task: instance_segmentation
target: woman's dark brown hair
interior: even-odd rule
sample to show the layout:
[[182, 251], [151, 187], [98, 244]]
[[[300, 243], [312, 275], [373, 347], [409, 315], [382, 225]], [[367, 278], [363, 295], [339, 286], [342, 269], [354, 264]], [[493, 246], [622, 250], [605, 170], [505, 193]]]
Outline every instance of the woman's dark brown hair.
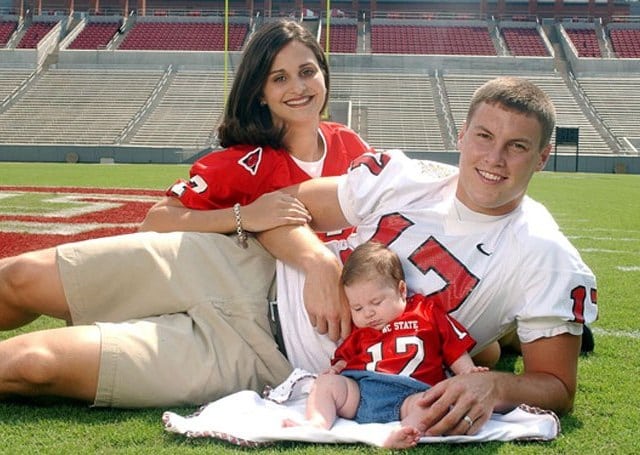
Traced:
[[274, 59], [283, 47], [295, 40], [307, 46], [314, 54], [324, 77], [327, 92], [322, 111], [327, 102], [329, 87], [329, 69], [325, 55], [315, 37], [305, 28], [297, 22], [288, 20], [280, 20], [263, 24], [250, 39], [245, 49], [228, 98], [223, 119], [218, 129], [218, 139], [222, 148], [240, 144], [267, 145], [277, 149], [283, 147], [284, 128], [276, 127], [273, 123], [268, 106], [260, 104], [264, 87]]

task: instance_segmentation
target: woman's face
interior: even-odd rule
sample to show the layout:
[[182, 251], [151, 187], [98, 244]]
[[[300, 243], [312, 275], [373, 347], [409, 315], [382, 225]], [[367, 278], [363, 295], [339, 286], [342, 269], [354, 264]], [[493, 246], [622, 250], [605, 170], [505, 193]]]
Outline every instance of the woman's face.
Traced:
[[274, 125], [279, 126], [285, 125], [291, 127], [301, 123], [318, 122], [327, 93], [323, 74], [312, 50], [303, 44], [294, 40], [283, 47], [274, 60], [264, 86], [262, 102], [266, 102], [271, 113]]

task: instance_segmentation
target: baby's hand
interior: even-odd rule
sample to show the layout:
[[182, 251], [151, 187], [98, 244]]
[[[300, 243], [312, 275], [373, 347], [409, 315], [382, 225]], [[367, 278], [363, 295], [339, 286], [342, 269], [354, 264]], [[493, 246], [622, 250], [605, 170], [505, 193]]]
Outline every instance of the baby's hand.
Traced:
[[468, 372], [470, 373], [485, 372], [490, 371], [490, 368], [483, 366], [475, 366]]
[[344, 360], [339, 360], [327, 370], [322, 374], [338, 374], [344, 369], [346, 365], [346, 361]]

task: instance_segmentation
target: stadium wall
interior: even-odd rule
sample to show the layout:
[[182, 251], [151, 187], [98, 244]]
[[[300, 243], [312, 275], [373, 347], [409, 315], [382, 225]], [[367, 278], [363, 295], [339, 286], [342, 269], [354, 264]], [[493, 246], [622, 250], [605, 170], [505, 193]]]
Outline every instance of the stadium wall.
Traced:
[[[443, 70], [460, 71], [498, 70], [506, 73], [517, 71], [554, 72], [554, 63], [552, 57], [476, 56], [430, 55], [368, 54], [329, 54], [329, 60], [332, 72], [350, 72], [383, 70], [387, 72], [430, 73]], [[179, 68], [203, 69], [222, 68], [224, 64], [224, 52], [178, 51], [157, 51], [95, 50], [60, 50], [56, 66], [60, 68], [98, 67], [103, 68], [112, 66], [116, 68], [136, 67], [165, 69], [169, 65]], [[232, 70], [239, 65], [241, 56], [240, 52], [229, 52], [229, 65]]]
[[[36, 145], [0, 145], [0, 161], [35, 162], [101, 163], [166, 164], [191, 163], [205, 152], [193, 154], [186, 154], [182, 149], [176, 148], [121, 146]], [[552, 155], [544, 170], [548, 171], [569, 172], [618, 173], [640, 174], [640, 157], [620, 156], [596, 156]], [[407, 152], [411, 158], [431, 160], [448, 164], [458, 165], [458, 151], [426, 152]]]
[[[544, 169], [545, 171], [572, 172], [603, 173], [607, 174], [616, 173], [640, 174], [640, 157], [612, 156], [589, 156], [561, 155], [555, 156], [553, 153]], [[451, 151], [449, 152], [410, 152], [406, 154], [413, 158], [431, 160], [453, 165], [457, 165], [459, 152]]]
[[185, 163], [184, 151], [180, 148], [158, 147], [116, 146], [58, 145], [28, 145], [18, 144], [16, 145], [0, 145], [0, 161], [33, 162], [65, 162], [98, 163], [103, 162], [126, 163]]
[[[353, 72], [421, 73], [428, 74], [454, 72], [468, 72], [489, 71], [494, 73], [535, 72], [547, 73], [556, 71], [552, 57], [470, 56], [353, 54], [329, 54], [332, 73]], [[199, 155], [179, 148], [117, 145], [20, 145], [0, 144], [0, 161], [33, 161], [56, 162], [74, 161], [89, 163], [97, 163], [105, 160], [123, 163], [190, 163]], [[146, 68], [165, 68], [171, 64], [176, 68], [201, 69], [221, 69], [224, 65], [224, 54], [220, 52], [189, 52], [101, 50], [61, 50], [57, 54], [54, 65], [61, 68]], [[611, 173], [620, 172], [640, 174], [640, 156], [579, 156], [576, 164], [576, 156], [563, 154], [551, 159], [545, 170]], [[626, 59], [596, 59], [578, 58], [570, 43], [561, 37], [560, 41], [568, 62], [574, 73], [585, 74], [640, 73], [640, 60]], [[0, 52], [0, 66], [7, 66], [36, 68], [41, 58], [41, 51], [12, 49]], [[453, 151], [425, 152], [410, 153], [416, 158], [440, 161], [452, 164], [457, 163], [458, 153]], [[228, 62], [231, 72], [240, 64], [240, 52], [230, 52]]]

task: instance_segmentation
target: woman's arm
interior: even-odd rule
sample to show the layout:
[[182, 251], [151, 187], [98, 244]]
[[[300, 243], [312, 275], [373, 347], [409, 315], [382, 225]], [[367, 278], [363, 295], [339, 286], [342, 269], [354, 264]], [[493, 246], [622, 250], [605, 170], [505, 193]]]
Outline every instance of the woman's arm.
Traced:
[[[178, 199], [166, 196], [149, 210], [139, 229], [143, 231], [169, 232], [174, 231], [189, 231], [227, 233], [235, 232], [236, 228], [235, 215], [232, 208], [228, 208], [212, 210], [200, 210], [187, 208]], [[253, 202], [240, 208], [243, 229], [250, 232], [258, 232], [284, 225], [300, 225], [310, 221], [309, 213], [301, 202], [294, 197], [284, 192], [276, 191], [261, 196]]]
[[[283, 262], [303, 271], [306, 277], [303, 293], [304, 303], [312, 324], [319, 333], [327, 333], [333, 341], [346, 337], [351, 329], [351, 317], [339, 281], [342, 265], [335, 255], [327, 249], [313, 231], [304, 226], [285, 226], [260, 233], [258, 238], [268, 251]], [[303, 202], [311, 214], [313, 228], [319, 231], [328, 231], [346, 228], [348, 224], [339, 207], [337, 196], [337, 179], [329, 177], [310, 180], [285, 190]]]

